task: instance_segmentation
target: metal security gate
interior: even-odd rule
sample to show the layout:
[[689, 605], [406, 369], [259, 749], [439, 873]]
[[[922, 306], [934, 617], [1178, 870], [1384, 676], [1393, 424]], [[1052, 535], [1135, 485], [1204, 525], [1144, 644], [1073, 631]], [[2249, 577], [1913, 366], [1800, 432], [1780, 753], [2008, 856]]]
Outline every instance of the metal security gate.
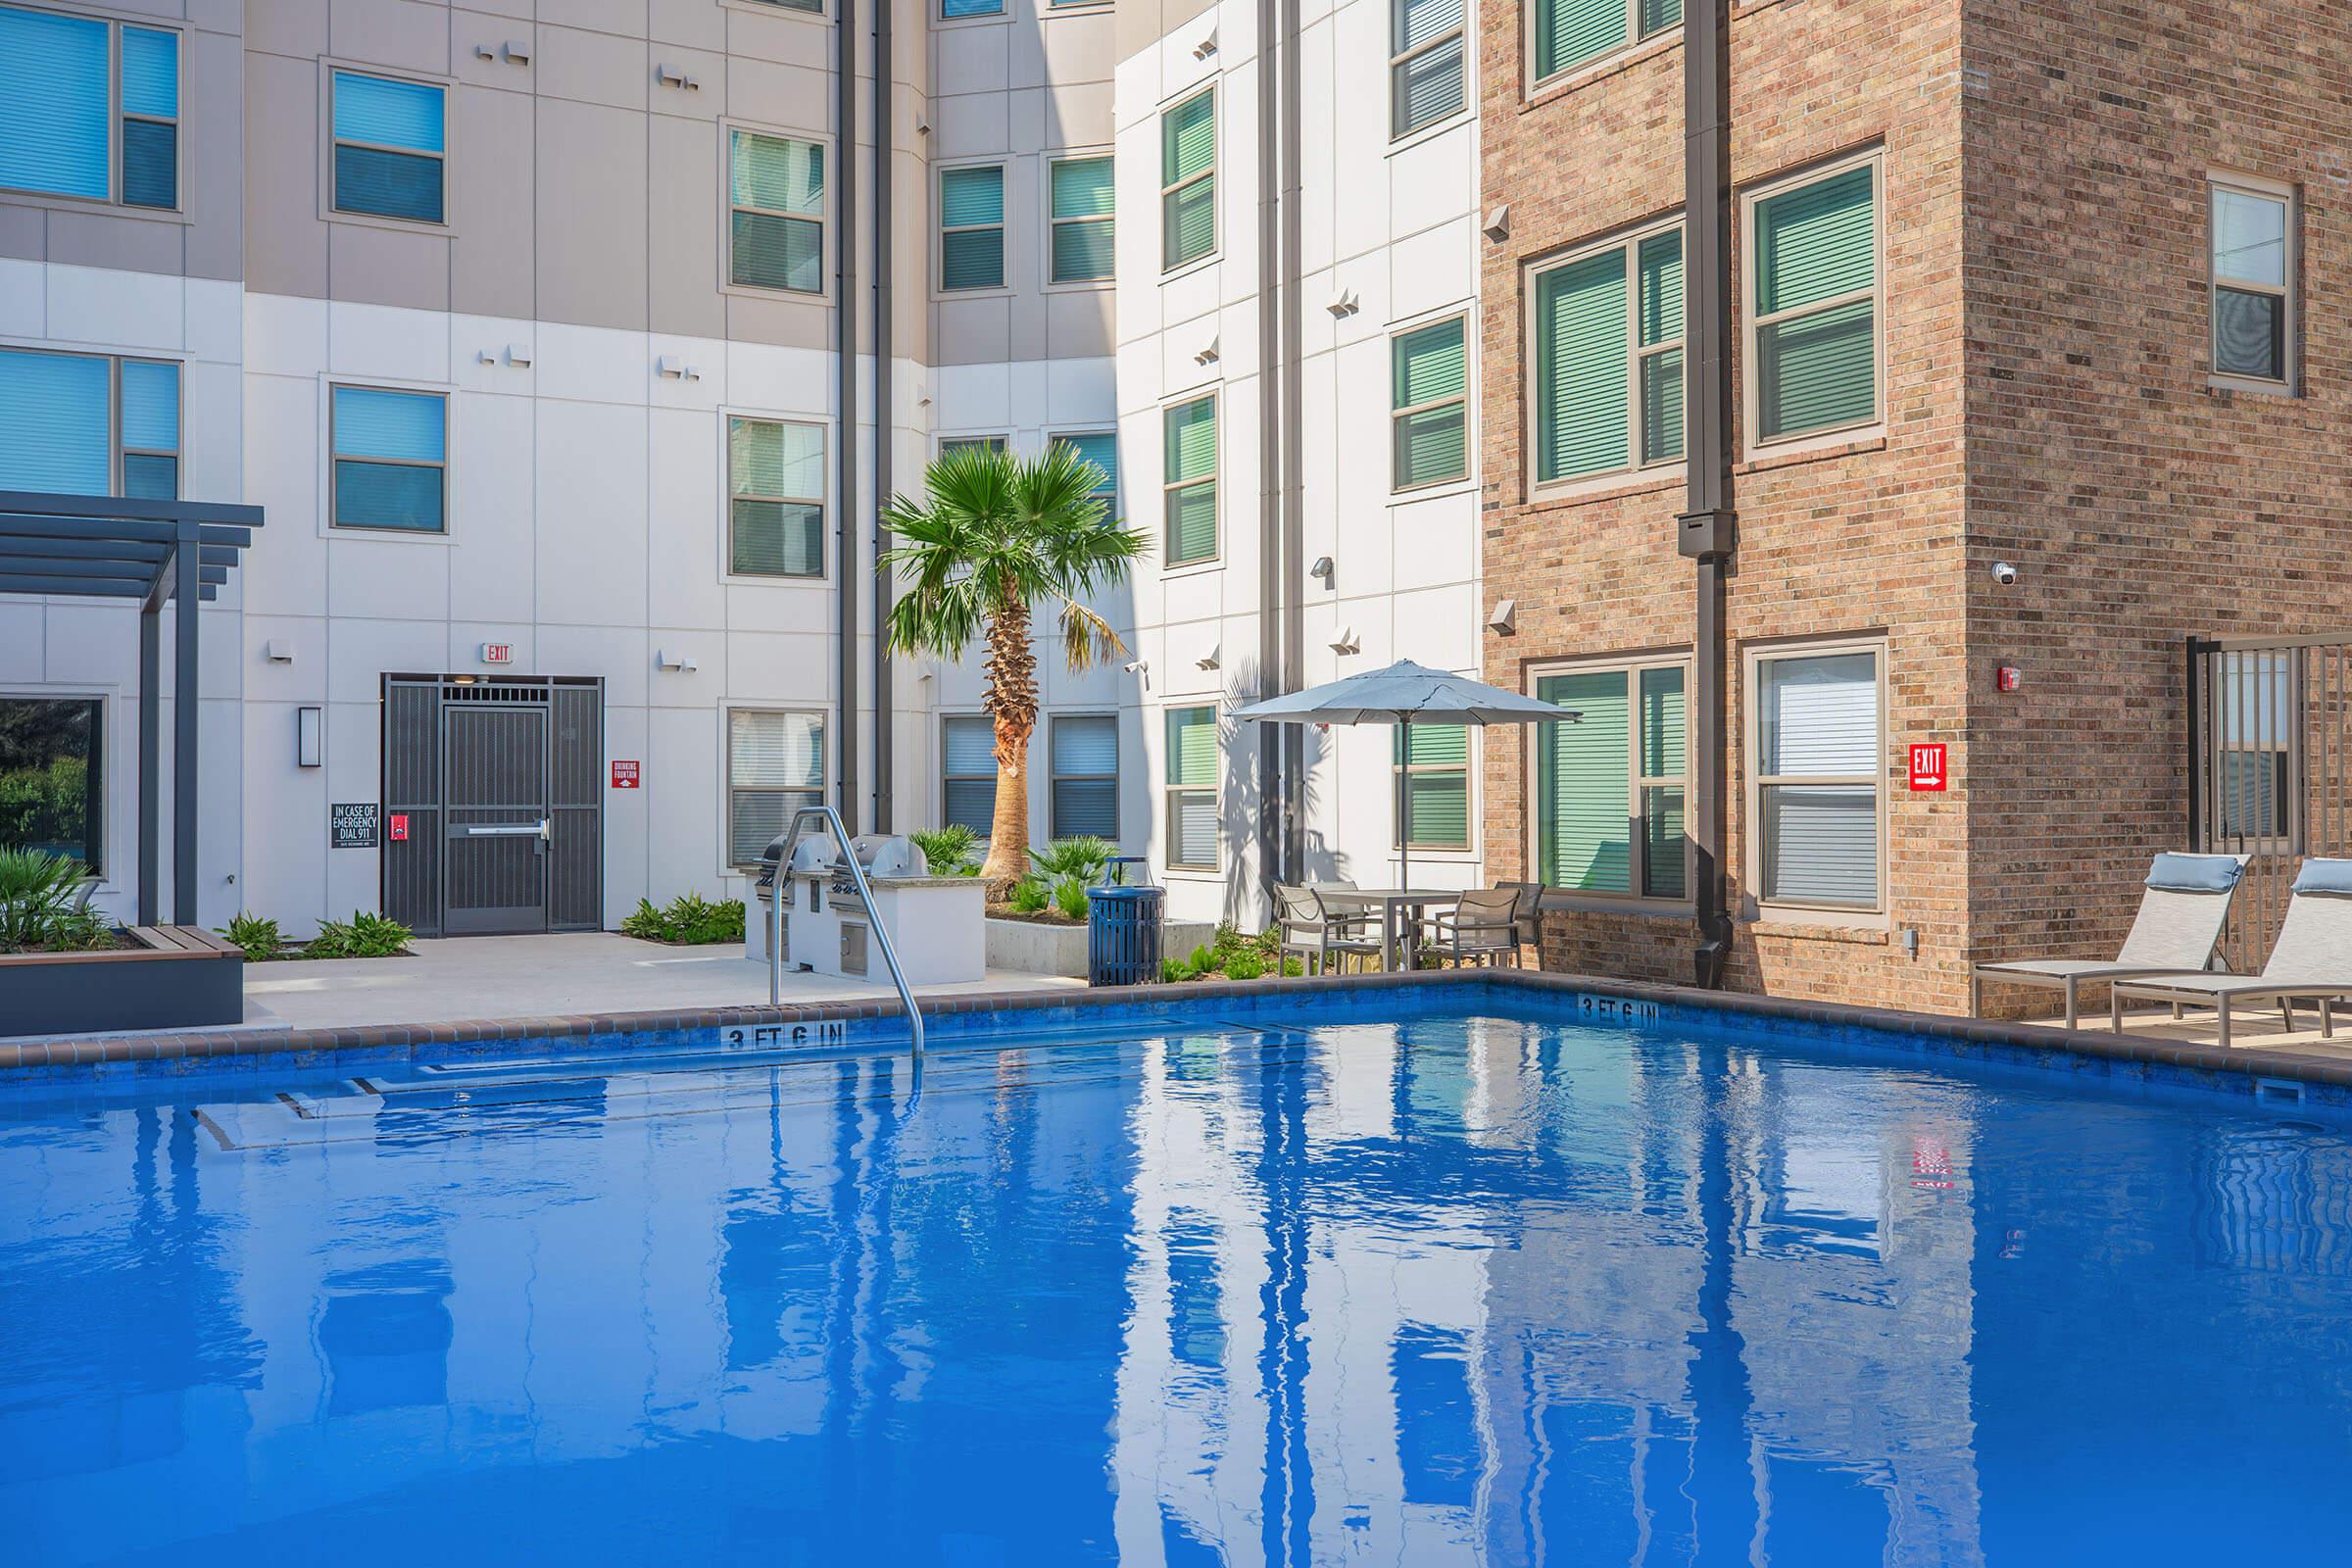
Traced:
[[592, 929], [602, 926], [602, 682], [547, 678], [483, 681], [469, 677], [387, 676], [385, 681], [383, 908], [421, 935], [448, 936]]
[[2304, 857], [2352, 855], [2352, 631], [2296, 638], [2187, 641], [2190, 792], [2188, 817], [2191, 847], [2207, 852], [2244, 854], [2250, 858], [2223, 946], [2226, 960], [2238, 973], [2260, 970], [2284, 916], [2291, 881]]

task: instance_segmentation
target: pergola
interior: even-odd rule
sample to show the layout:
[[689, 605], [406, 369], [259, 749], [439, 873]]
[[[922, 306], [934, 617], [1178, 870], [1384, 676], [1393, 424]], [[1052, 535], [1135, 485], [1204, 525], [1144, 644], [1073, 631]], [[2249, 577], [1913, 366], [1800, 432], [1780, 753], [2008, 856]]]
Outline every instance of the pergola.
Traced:
[[0, 490], [0, 594], [130, 599], [140, 601], [138, 923], [158, 924], [160, 877], [160, 778], [161, 612], [166, 602], [179, 602], [174, 630], [173, 924], [197, 925], [199, 648], [197, 603], [214, 599], [264, 518], [260, 507]]

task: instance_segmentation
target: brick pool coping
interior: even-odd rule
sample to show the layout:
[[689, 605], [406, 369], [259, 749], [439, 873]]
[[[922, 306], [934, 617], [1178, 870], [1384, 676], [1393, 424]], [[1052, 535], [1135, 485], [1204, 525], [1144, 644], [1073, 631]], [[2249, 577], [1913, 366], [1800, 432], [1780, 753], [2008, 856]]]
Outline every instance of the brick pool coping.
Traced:
[[[1526, 969], [1494, 968], [1191, 983], [1114, 989], [958, 993], [921, 1001], [925, 1017], [1076, 1010], [1232, 999], [1311, 998], [1397, 989], [1484, 986], [1506, 992], [1580, 994], [1828, 1027], [1925, 1036], [1961, 1048], [1977, 1045], [2056, 1061], [2066, 1058], [2225, 1075], [2244, 1081], [2280, 1080], [2352, 1092], [2352, 1051], [2340, 1060], [2252, 1047], [2232, 1048], [2026, 1023], [1984, 1020]], [[861, 1000], [691, 1010], [516, 1017], [423, 1024], [233, 1030], [0, 1041], [0, 1070], [348, 1051], [887, 1019], [902, 1015], [897, 1001]]]

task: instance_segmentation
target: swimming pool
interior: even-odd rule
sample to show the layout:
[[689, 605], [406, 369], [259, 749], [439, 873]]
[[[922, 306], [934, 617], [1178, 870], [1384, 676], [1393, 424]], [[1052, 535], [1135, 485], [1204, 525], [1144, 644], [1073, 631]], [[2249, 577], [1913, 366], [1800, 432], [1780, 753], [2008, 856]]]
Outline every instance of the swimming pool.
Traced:
[[1022, 1035], [1018, 1018], [943, 1019], [917, 1102], [903, 1060], [853, 1039], [839, 1049], [506, 1045], [0, 1077], [0, 1505], [15, 1561], [757, 1561], [791, 1564], [2001, 1564], [2341, 1560], [2351, 1517], [2352, 1126], [2340, 1114], [1928, 1060], [1784, 1023], [1587, 1019], [1560, 1001], [1460, 988], [1250, 1008], [1209, 1001]]

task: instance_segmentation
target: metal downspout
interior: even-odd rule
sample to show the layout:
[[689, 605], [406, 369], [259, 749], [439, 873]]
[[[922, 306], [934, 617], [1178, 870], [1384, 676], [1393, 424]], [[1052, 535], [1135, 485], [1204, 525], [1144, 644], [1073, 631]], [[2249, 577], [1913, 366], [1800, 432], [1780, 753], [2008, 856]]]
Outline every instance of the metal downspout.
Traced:
[[[1282, 605], [1281, 545], [1280, 400], [1276, 394], [1279, 355], [1277, 222], [1279, 164], [1278, 137], [1263, 130], [1278, 123], [1278, 79], [1267, 66], [1268, 52], [1279, 46], [1277, 0], [1257, 0], [1256, 21], [1260, 49], [1257, 82], [1257, 262], [1259, 396], [1257, 401], [1259, 468], [1258, 541], [1260, 568], [1256, 697], [1259, 701], [1284, 692], [1280, 617]], [[1257, 832], [1261, 880], [1270, 883], [1286, 880], [1281, 855], [1287, 837], [1276, 803], [1285, 799], [1282, 762], [1284, 750], [1278, 737], [1261, 735], [1257, 752], [1258, 798]]]
[[1726, 579], [1734, 564], [1738, 538], [1731, 470], [1730, 329], [1732, 298], [1729, 152], [1728, 0], [1708, 0], [1687, 16], [1685, 36], [1686, 228], [1689, 243], [1686, 269], [1688, 485], [1685, 512], [1678, 519], [1678, 548], [1695, 563], [1694, 650], [1690, 730], [1694, 764], [1690, 828], [1693, 846], [1697, 940], [1693, 955], [1693, 983], [1710, 989], [1721, 986], [1733, 935], [1724, 861], [1728, 763]]
[[895, 772], [894, 668], [887, 645], [888, 619], [894, 598], [892, 576], [877, 564], [893, 542], [880, 514], [893, 495], [893, 358], [895, 351], [893, 285], [893, 187], [895, 92], [892, 40], [893, 0], [873, 0], [873, 97], [870, 116], [874, 165], [872, 232], [873, 303], [873, 494], [875, 509], [873, 551], [877, 564], [872, 584], [874, 730], [873, 832], [888, 833], [894, 829]]
[[834, 61], [839, 159], [835, 182], [839, 195], [836, 235], [837, 455], [837, 705], [834, 718], [837, 772], [835, 798], [849, 833], [858, 832], [858, 551], [861, 541], [857, 519], [858, 313], [856, 308], [855, 56], [856, 0], [839, 0]]
[[[1283, 691], [1295, 691], [1305, 685], [1303, 611], [1302, 439], [1302, 209], [1299, 0], [1279, 0], [1282, 100], [1279, 137], [1283, 169], [1281, 210], [1283, 309], [1282, 314], [1282, 553], [1280, 577], [1288, 611], [1283, 626]], [[1305, 726], [1282, 725], [1282, 866], [1287, 882], [1304, 883]]]
[[[1277, 69], [1258, 71], [1259, 124], [1276, 128], [1258, 139], [1258, 211], [1260, 543], [1259, 696], [1268, 697], [1298, 689], [1303, 677], [1301, 419], [1299, 261], [1301, 255], [1298, 0], [1259, 0], [1257, 21], [1263, 49], [1280, 51]], [[1262, 742], [1258, 758], [1260, 863], [1267, 881], [1297, 881], [1303, 879], [1304, 732], [1300, 726], [1278, 726], [1276, 735]]]

